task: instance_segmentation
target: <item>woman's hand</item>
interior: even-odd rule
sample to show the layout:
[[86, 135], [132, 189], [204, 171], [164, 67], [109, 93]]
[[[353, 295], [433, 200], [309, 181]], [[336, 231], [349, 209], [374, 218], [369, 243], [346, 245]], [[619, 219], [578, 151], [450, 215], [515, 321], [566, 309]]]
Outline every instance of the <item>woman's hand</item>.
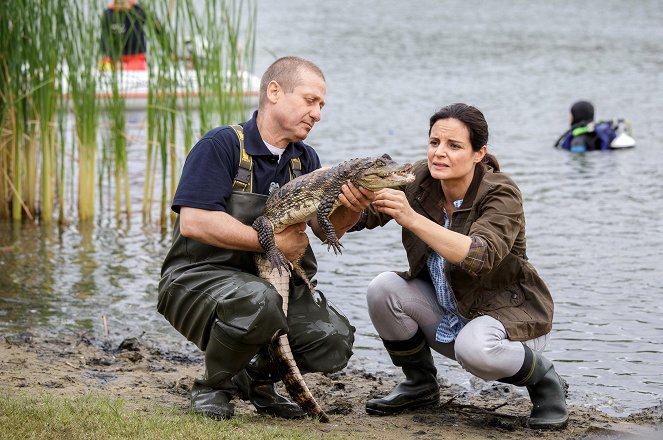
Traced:
[[400, 225], [409, 230], [432, 248], [437, 253], [452, 263], [458, 264], [467, 257], [472, 241], [470, 237], [448, 229], [428, 218], [416, 212], [410, 205], [404, 192], [388, 188], [377, 191], [373, 204], [375, 210], [390, 216]]
[[372, 205], [377, 211], [390, 216], [400, 225], [410, 230], [419, 215], [412, 209], [409, 203], [404, 192], [402, 191], [389, 188], [385, 188], [376, 192]]

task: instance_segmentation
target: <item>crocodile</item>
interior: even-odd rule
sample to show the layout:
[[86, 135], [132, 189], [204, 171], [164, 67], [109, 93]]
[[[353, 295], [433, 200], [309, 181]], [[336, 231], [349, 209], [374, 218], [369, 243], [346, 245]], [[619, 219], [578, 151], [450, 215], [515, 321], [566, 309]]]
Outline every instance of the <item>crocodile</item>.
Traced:
[[[342, 246], [328, 217], [340, 204], [338, 198], [343, 184], [349, 181], [356, 185], [375, 191], [381, 188], [401, 186], [413, 181], [412, 164], [399, 165], [386, 154], [380, 157], [355, 158], [330, 168], [322, 168], [294, 179], [269, 195], [262, 215], [255, 220], [252, 226], [258, 233], [258, 238], [265, 254], [255, 254], [255, 260], [259, 275], [271, 283], [283, 298], [283, 311], [287, 316], [289, 292], [289, 281], [292, 270], [305, 282], [310, 291], [314, 291], [313, 285], [301, 266], [301, 257], [290, 263], [275, 244], [274, 234], [280, 232], [291, 225], [307, 222], [315, 216], [325, 236], [324, 243], [337, 254], [342, 253]], [[323, 422], [328, 422], [329, 418], [318, 404], [308, 388], [298, 368], [291, 351], [287, 335], [280, 335], [274, 340], [272, 348], [287, 392], [306, 414]]]

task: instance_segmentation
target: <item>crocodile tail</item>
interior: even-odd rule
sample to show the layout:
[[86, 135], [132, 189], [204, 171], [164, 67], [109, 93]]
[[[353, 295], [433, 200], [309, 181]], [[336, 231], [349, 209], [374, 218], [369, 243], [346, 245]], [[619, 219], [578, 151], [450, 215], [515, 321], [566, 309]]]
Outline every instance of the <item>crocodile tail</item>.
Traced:
[[314, 287], [309, 278], [301, 264], [302, 260], [301, 258], [292, 263], [292, 271], [300, 277], [305, 283], [309, 289], [312, 294], [314, 293]]
[[[294, 359], [287, 335], [280, 335], [272, 344], [278, 371], [282, 376], [282, 380], [288, 393], [304, 412], [310, 416], [316, 418], [325, 423], [329, 421], [328, 417], [319, 405], [308, 388], [300, 371]], [[255, 260], [259, 276], [272, 284], [281, 296], [283, 300], [283, 311], [287, 315], [289, 295], [289, 282], [290, 278], [288, 274], [282, 275], [276, 275], [271, 269], [271, 265], [268, 258], [260, 254], [255, 254]]]
[[329, 418], [317, 402], [308, 388], [292, 354], [287, 335], [282, 335], [273, 343], [277, 366], [282, 374], [282, 381], [288, 393], [306, 414], [325, 423], [329, 422]]

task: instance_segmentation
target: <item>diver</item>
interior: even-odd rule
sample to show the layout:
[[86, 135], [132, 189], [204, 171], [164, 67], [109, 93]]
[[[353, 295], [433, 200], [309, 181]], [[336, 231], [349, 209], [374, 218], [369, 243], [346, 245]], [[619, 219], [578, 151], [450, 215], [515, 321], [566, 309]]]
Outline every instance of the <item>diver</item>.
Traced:
[[570, 108], [569, 119], [570, 127], [557, 141], [554, 145], [555, 147], [577, 153], [583, 153], [589, 151], [606, 150], [635, 147], [635, 142], [631, 135], [631, 127], [630, 122], [624, 119], [616, 119], [594, 122], [594, 107], [590, 101], [576, 101]]

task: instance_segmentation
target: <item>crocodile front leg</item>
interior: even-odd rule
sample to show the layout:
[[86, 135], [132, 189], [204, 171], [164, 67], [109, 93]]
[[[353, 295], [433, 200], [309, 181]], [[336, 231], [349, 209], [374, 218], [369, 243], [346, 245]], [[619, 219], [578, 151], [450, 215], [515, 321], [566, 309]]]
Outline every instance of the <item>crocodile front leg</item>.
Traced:
[[318, 208], [317, 215], [317, 220], [319, 225], [325, 236], [325, 240], [324, 243], [327, 244], [328, 248], [333, 248], [336, 255], [342, 254], [342, 247], [343, 247], [338, 238], [334, 227], [329, 218], [330, 215], [339, 204], [338, 199], [341, 190], [333, 192], [327, 192], [323, 198]]
[[291, 264], [275, 243], [274, 230], [271, 222], [264, 216], [260, 216], [253, 222], [252, 226], [257, 232], [258, 236], [258, 240], [265, 253], [266, 257], [271, 264], [271, 269], [277, 268], [279, 276], [285, 271], [288, 275], [290, 272]]

